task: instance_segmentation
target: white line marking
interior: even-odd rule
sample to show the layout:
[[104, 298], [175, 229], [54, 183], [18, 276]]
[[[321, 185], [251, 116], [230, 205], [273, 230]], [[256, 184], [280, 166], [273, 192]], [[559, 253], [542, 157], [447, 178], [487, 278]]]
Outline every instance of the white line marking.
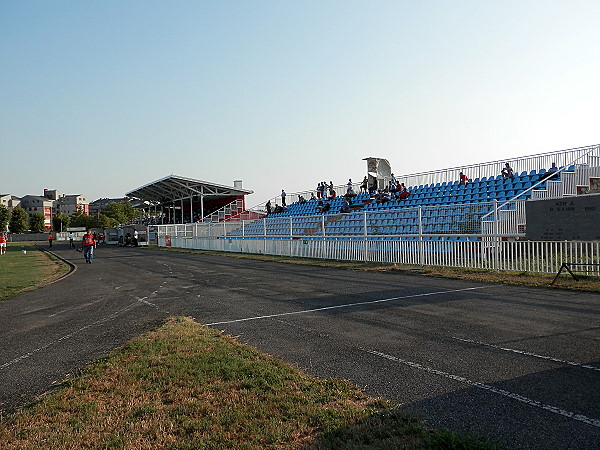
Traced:
[[47, 317], [54, 317], [65, 312], [79, 309], [94, 305], [95, 304], [100, 302], [105, 301], [105, 299], [101, 298], [97, 300], [92, 302], [89, 302], [69, 308], [67, 308], [52, 314]]
[[37, 353], [63, 341], [68, 339], [81, 332], [87, 329], [100, 324], [106, 322], [115, 318], [121, 313], [126, 311], [137, 304], [139, 302], [135, 302], [115, 312], [104, 318], [82, 327], [72, 332], [31, 351], [12, 360], [0, 365], [0, 370], [4, 369], [19, 362], [32, 356]]
[[145, 297], [141, 298], [136, 299], [140, 302], [150, 306], [154, 307], [158, 309], [159, 307], [157, 305], [150, 302], [146, 300], [149, 297]]
[[351, 307], [356, 306], [374, 304], [412, 298], [424, 297], [429, 296], [474, 290], [490, 288], [495, 286], [479, 286], [477, 287], [466, 288], [460, 289], [434, 292], [397, 297], [361, 302], [331, 306], [319, 308], [282, 313], [229, 320], [205, 324], [205, 326], [212, 326], [246, 321], [257, 320], [290, 315], [304, 314], [314, 312]]
[[482, 383], [473, 381], [463, 377], [432, 368], [413, 362], [372, 350], [362, 349], [361, 350], [379, 357], [403, 364], [413, 368], [444, 377], [476, 387], [526, 404], [535, 407], [600, 428], [600, 420], [588, 417], [584, 415], [574, 413], [555, 406], [545, 404], [527, 397], [501, 389]]
[[468, 339], [464, 339], [456, 337], [451, 338], [453, 339], [464, 342], [485, 346], [505, 351], [533, 357], [556, 362], [563, 364], [569, 365], [592, 370], [600, 371], [600, 368], [590, 365], [577, 363], [548, 356], [533, 353], [515, 349], [509, 348], [472, 340]]

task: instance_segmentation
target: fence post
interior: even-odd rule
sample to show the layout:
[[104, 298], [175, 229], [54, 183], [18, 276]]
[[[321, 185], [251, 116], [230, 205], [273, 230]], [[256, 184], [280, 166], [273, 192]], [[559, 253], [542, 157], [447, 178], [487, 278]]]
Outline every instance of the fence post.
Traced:
[[423, 238], [422, 215], [422, 207], [420, 204], [418, 207], [418, 219], [419, 225], [418, 223], [419, 243], [419, 265], [423, 266], [424, 264], [424, 245]]
[[266, 218], [263, 218], [263, 253], [266, 254], [267, 244], [266, 240], [267, 241], [266, 237], [267, 235], [266, 222]]
[[494, 236], [493, 240], [495, 244], [494, 247], [494, 270], [499, 272], [499, 264], [500, 242], [499, 230], [498, 215], [498, 200], [494, 198]]
[[367, 262], [368, 260], [368, 237], [367, 216], [367, 212], [363, 210], [363, 232], [364, 240], [363, 238], [364, 246], [364, 261]]

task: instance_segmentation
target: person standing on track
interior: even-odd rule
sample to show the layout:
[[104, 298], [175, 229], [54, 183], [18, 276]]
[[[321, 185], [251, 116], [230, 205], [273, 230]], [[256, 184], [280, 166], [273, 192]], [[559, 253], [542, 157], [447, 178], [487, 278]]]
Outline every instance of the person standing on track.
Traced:
[[52, 248], [53, 236], [51, 231], [48, 236], [49, 246], [49, 248]]
[[6, 253], [7, 245], [7, 236], [5, 232], [1, 231], [0, 232], [0, 254], [4, 254]]
[[88, 229], [82, 239], [81, 245], [83, 249], [84, 256], [86, 263], [91, 264], [93, 259], [93, 251], [96, 246], [96, 242], [92, 233]]

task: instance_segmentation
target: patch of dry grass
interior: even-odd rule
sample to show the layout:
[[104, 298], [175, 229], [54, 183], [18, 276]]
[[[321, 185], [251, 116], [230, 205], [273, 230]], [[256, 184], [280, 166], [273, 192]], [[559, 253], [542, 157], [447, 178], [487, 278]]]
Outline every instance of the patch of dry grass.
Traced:
[[91, 365], [81, 377], [64, 383], [64, 388], [54, 392], [0, 426], [0, 449], [77, 449], [81, 448], [124, 449], [189, 448], [234, 449], [365, 448], [440, 448], [440, 443], [446, 448], [495, 448], [482, 438], [461, 435], [445, 430], [430, 430], [418, 420], [394, 409], [385, 401], [368, 397], [346, 381], [314, 379], [281, 361], [185, 318], [174, 318], [158, 329], [135, 339], [114, 354]]

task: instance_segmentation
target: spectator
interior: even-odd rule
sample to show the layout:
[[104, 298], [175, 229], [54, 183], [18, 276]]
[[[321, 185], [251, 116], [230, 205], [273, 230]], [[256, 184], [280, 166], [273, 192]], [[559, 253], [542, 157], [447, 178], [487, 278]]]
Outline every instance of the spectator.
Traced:
[[501, 174], [505, 180], [507, 178], [512, 179], [514, 175], [513, 170], [509, 164], [508, 161], [506, 164], [505, 162], [505, 167], [501, 170]]
[[471, 179], [469, 179], [463, 172], [460, 172], [459, 177], [459, 185], [466, 186], [470, 181], [471, 183]]
[[555, 163], [553, 162], [551, 167], [548, 170], [548, 171], [541, 175], [539, 179], [541, 181], [546, 179], [557, 178], [558, 178], [558, 173], [557, 173], [559, 169], [557, 168]]
[[0, 254], [4, 254], [6, 253], [7, 245], [8, 238], [6, 232], [2, 231], [0, 231]]
[[399, 199], [403, 200], [407, 198], [411, 195], [409, 191], [405, 188], [407, 187], [402, 187], [402, 189], [398, 196]]
[[350, 210], [350, 205], [347, 200], [344, 200], [344, 201], [340, 209], [340, 213], [348, 213], [352, 210]]
[[[312, 192], [311, 191], [311, 196], [310, 200], [315, 200], [316, 198], [314, 193]], [[318, 191], [317, 194], [318, 196]]]
[[297, 202], [299, 204], [304, 204], [308, 201], [301, 195], [299, 195], [299, 198]]
[[371, 185], [369, 187], [369, 194], [372, 198], [373, 197], [376, 195], [377, 191], [377, 179], [373, 177]]
[[283, 207], [278, 205], [278, 204], [275, 205], [274, 214], [276, 214], [280, 213], [284, 211]]
[[349, 190], [353, 190], [352, 189], [353, 184], [351, 179], [349, 179], [347, 185], [347, 191]]
[[350, 186], [347, 191], [344, 197], [349, 204], [352, 200], [352, 198], [356, 196], [356, 194], [351, 186]]
[[319, 198], [319, 199], [323, 197], [322, 182], [319, 182], [316, 189], [317, 194], [317, 198]]
[[322, 212], [330, 211], [329, 210], [330, 208], [330, 204], [326, 201], [324, 202], [321, 200], [320, 199], [316, 207], [317, 211]]
[[376, 195], [375, 194], [376, 203], [381, 204], [391, 200], [391, 198], [388, 192], [385, 192], [381, 190], [380, 189]]
[[364, 192], [368, 192], [368, 178], [369, 177], [365, 176], [362, 182], [360, 187], [361, 193]]
[[270, 200], [266, 203], [266, 207], [267, 215], [270, 215], [272, 211], [272, 206]]
[[337, 194], [333, 187], [333, 184], [330, 184], [329, 189], [329, 198], [331, 199], [335, 199], [337, 196]]
[[282, 205], [284, 208], [286, 205], [286, 194], [284, 190], [282, 189], [281, 193]]

